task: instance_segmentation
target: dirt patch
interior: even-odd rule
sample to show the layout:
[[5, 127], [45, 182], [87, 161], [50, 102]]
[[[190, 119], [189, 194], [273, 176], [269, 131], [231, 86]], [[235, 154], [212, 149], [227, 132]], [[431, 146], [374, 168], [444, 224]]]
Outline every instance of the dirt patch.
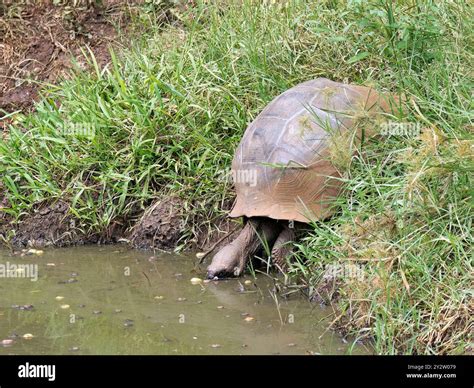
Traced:
[[96, 1], [82, 0], [73, 2], [46, 0], [32, 1], [3, 0], [0, 5], [0, 109], [9, 112], [19, 110], [26, 111], [30, 109], [38, 94], [42, 83], [54, 83], [66, 76], [72, 66], [71, 57], [77, 57], [80, 64], [85, 62], [81, 49], [89, 47], [94, 54], [98, 63], [102, 68], [110, 59], [108, 45], [117, 42], [117, 30], [126, 28], [135, 7], [141, 4], [144, 0], [110, 0]]
[[182, 211], [181, 201], [177, 198], [168, 198], [159, 200], [146, 210], [142, 217], [132, 229], [130, 239], [133, 246], [139, 249], [170, 249], [175, 248], [182, 235], [185, 226], [184, 221], [184, 215]]
[[60, 247], [83, 242], [84, 239], [82, 235], [75, 227], [74, 222], [69, 214], [69, 206], [61, 200], [51, 205], [41, 207], [33, 213], [14, 225], [12, 224], [3, 226], [6, 232], [10, 229], [15, 230], [15, 234], [11, 241], [11, 245], [19, 247], [42, 247], [52, 245]]

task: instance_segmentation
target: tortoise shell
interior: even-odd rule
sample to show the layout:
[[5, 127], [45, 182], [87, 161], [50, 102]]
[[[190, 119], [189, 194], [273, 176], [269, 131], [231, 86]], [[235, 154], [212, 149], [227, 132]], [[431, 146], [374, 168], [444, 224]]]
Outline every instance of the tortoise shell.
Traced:
[[248, 127], [235, 153], [232, 165], [232, 171], [237, 197], [230, 215], [232, 217], [246, 216], [250, 217], [261, 216], [275, 219], [307, 222], [325, 218], [331, 214], [331, 204], [341, 189], [341, 175], [329, 158], [330, 152], [331, 136], [353, 130], [356, 126], [357, 118], [366, 114], [390, 112], [390, 101], [369, 87], [343, 84], [320, 78], [296, 85], [275, 98], [257, 117]]

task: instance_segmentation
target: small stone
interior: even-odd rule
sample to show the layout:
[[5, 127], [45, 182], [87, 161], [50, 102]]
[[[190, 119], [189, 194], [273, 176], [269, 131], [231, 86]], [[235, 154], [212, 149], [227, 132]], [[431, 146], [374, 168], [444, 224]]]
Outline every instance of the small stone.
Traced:
[[69, 275], [72, 277], [76, 277], [80, 275], [76, 272], [73, 272]]
[[218, 308], [216, 309], [224, 309], [224, 306], [220, 305], [216, 307]]
[[298, 346], [294, 343], [290, 343], [286, 346], [291, 347], [295, 347]]
[[213, 348], [219, 348], [222, 346], [219, 344], [211, 344], [210, 347]]
[[255, 320], [255, 318], [250, 316], [248, 316], [244, 318], [244, 321], [249, 322], [251, 322]]
[[78, 282], [78, 279], [74, 278], [71, 278], [67, 280], [67, 281], [65, 282], [69, 284]]
[[248, 286], [252, 285], [252, 281], [250, 280], [245, 280], [244, 283], [247, 287]]
[[99, 310], [94, 310], [93, 313], [95, 315], [99, 315], [103, 313]]
[[66, 304], [64, 304], [59, 307], [64, 310], [71, 308], [70, 307], [70, 305]]
[[5, 339], [1, 341], [0, 344], [1, 345], [7, 347], [5, 346], [9, 346], [13, 345], [14, 341], [13, 339]]
[[54, 298], [58, 301], [60, 301], [64, 299], [64, 296], [57, 296]]
[[202, 279], [195, 277], [196, 278], [192, 278], [190, 281], [193, 285], [197, 285], [202, 284], [203, 280], [202, 282]]
[[158, 300], [162, 300], [165, 298], [162, 296], [155, 296], [154, 299]]
[[240, 314], [242, 317], [246, 317], [250, 315], [249, 313], [245, 312]]
[[183, 297], [181, 297], [177, 299], [179, 302], [186, 301], [187, 299]]
[[26, 311], [30, 311], [34, 309], [34, 306], [32, 305], [22, 305], [24, 306], [19, 306], [19, 309], [22, 310]]
[[200, 252], [196, 253], [196, 258], [200, 259], [204, 257], [205, 255], [205, 253], [203, 252]]
[[50, 267], [54, 267], [57, 265], [54, 263], [47, 263], [46, 266]]
[[30, 333], [27, 333], [23, 335], [23, 338], [27, 340], [33, 339], [34, 337], [34, 335]]
[[124, 319], [124, 326], [127, 327], [132, 327], [134, 325], [134, 321], [130, 319], [126, 319], [125, 321]]
[[30, 249], [25, 252], [26, 255], [35, 255], [39, 256], [43, 255], [44, 252], [42, 250]]
[[123, 311], [120, 309], [115, 309], [114, 312], [116, 313], [120, 313]]
[[80, 350], [80, 348], [76, 346], [73, 346], [75, 347], [71, 347], [69, 350], [72, 352], [75, 352], [79, 350]]

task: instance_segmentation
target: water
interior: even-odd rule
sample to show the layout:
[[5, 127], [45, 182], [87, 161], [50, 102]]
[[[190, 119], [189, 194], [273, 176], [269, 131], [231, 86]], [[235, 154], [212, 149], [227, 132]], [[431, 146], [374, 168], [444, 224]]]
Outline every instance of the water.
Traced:
[[[213, 282], [194, 285], [189, 279], [203, 276], [204, 268], [195, 268], [193, 255], [160, 254], [152, 258], [149, 253], [139, 252], [119, 246], [85, 247], [45, 250], [43, 255], [15, 256], [0, 250], [0, 264], [36, 264], [38, 269], [38, 281], [23, 277], [0, 277], [0, 341], [13, 339], [13, 344], [0, 345], [0, 354], [322, 354], [359, 354], [369, 352], [364, 346], [344, 343], [338, 335], [327, 329], [333, 311], [310, 303], [297, 292], [286, 299], [277, 294], [278, 300], [274, 299], [274, 282], [270, 277], [257, 273], [257, 279], [248, 276], [235, 280]], [[27, 271], [16, 271], [17, 276], [28, 276]], [[33, 334], [33, 339], [22, 338], [26, 334]], [[245, 280], [251, 280], [252, 284], [244, 284]]]

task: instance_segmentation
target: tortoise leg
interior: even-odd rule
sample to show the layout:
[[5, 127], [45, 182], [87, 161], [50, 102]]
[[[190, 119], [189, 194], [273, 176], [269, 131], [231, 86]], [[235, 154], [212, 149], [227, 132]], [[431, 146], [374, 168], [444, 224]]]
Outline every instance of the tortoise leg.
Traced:
[[247, 260], [258, 252], [262, 247], [262, 239], [271, 242], [278, 236], [279, 228], [276, 222], [266, 219], [259, 219], [253, 218], [249, 220], [240, 233], [238, 237], [229, 244], [225, 246], [214, 256], [211, 264], [207, 269], [207, 278], [210, 279], [229, 276], [239, 276], [244, 271]]
[[292, 252], [293, 247], [292, 243], [295, 238], [295, 230], [285, 225], [283, 229], [280, 233], [272, 249], [271, 255], [274, 262], [281, 271], [286, 271], [287, 267], [286, 260]]

